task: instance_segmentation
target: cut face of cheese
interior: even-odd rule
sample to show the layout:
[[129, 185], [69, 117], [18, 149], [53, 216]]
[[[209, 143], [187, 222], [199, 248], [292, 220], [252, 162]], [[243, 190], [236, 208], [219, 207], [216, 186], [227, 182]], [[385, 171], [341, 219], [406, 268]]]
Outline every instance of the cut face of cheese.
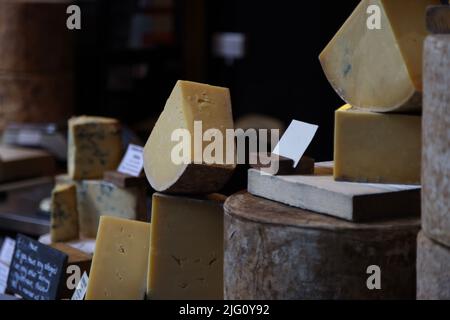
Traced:
[[77, 195], [77, 204], [79, 215], [79, 221], [80, 233], [83, 237], [96, 238], [100, 216], [104, 215], [134, 220], [146, 221], [146, 199], [145, 188], [137, 187], [122, 188], [108, 182], [100, 180], [85, 180], [77, 181], [71, 180], [68, 175], [58, 175], [55, 179], [56, 184], [63, 184], [72, 183], [76, 185]]
[[[169, 98], [146, 144], [144, 151], [144, 167], [147, 178], [154, 189], [161, 192], [194, 194], [199, 193], [211, 193], [219, 191], [230, 177], [235, 166], [225, 164], [225, 158], [221, 163], [207, 164], [204, 160], [194, 164], [195, 159], [202, 159], [202, 151], [210, 142], [201, 142], [203, 133], [209, 129], [218, 129], [225, 138], [226, 129], [233, 129], [230, 94], [227, 88], [216, 87], [187, 81], [178, 81]], [[180, 144], [180, 141], [172, 141], [172, 133], [178, 129], [186, 129], [191, 135], [190, 145], [191, 151], [186, 163], [177, 164], [172, 161], [172, 152], [176, 146]], [[202, 129], [199, 148], [194, 148], [194, 121], [202, 121]], [[223, 145], [225, 150], [225, 141]]]
[[334, 176], [336, 180], [359, 182], [404, 184], [420, 184], [421, 165], [421, 117], [414, 115], [386, 114], [375, 113], [356, 110], [347, 105], [336, 111], [335, 117]]
[[[422, 60], [423, 42], [427, 34], [425, 23], [426, 6], [434, 4], [439, 4], [439, 0], [363, 0], [327, 46], [319, 56], [322, 67], [329, 81], [339, 95], [348, 103], [355, 107], [377, 112], [402, 111], [417, 111], [421, 109], [422, 76]], [[380, 29], [368, 29], [368, 22], [371, 15], [366, 12], [371, 4], [380, 7], [381, 21]]]
[[80, 228], [81, 234], [86, 237], [95, 238], [97, 232], [100, 216], [104, 215], [135, 220], [145, 220], [146, 216], [146, 203], [144, 190], [139, 188], [121, 188], [107, 182], [91, 180], [84, 180], [79, 184], [78, 197], [78, 204]]
[[76, 191], [76, 186], [72, 184], [67, 184], [63, 185], [57, 185], [52, 192], [51, 209], [51, 224], [50, 233], [52, 242], [63, 242], [71, 240], [78, 239], [79, 235], [78, 220], [77, 202]]
[[145, 295], [150, 235], [150, 224], [141, 222], [104, 216], [100, 220], [100, 224], [96, 246], [89, 277], [89, 281], [86, 296], [86, 300], [143, 300]]
[[68, 166], [69, 176], [73, 179], [99, 179], [103, 177], [104, 171], [115, 170], [120, 163], [123, 149], [122, 145], [121, 128], [119, 121], [109, 118], [81, 116], [82, 117], [73, 118], [69, 120], [68, 157]]
[[152, 224], [147, 293], [148, 298], [157, 300], [166, 299], [223, 299], [223, 199], [211, 198], [206, 200], [164, 195], [155, 193], [153, 197]]

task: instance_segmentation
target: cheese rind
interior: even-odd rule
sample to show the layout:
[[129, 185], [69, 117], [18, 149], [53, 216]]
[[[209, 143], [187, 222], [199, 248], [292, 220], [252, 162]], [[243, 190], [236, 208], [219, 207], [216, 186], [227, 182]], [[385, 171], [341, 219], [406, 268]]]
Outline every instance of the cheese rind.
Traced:
[[[425, 26], [425, 14], [427, 5], [438, 4], [439, 0], [363, 0], [319, 56], [322, 67], [330, 83], [339, 95], [348, 103], [355, 107], [373, 111], [385, 112], [394, 111], [417, 111], [421, 109], [422, 75], [422, 46], [427, 33]], [[371, 15], [366, 12], [371, 4], [380, 7], [381, 21], [380, 29], [369, 29], [367, 25]]]
[[[156, 124], [144, 148], [144, 167], [147, 178], [154, 189], [161, 192], [193, 194], [204, 193], [211, 193], [219, 191], [228, 180], [235, 168], [234, 164], [225, 165], [225, 159], [220, 159], [219, 163], [207, 164], [203, 158], [202, 151], [210, 142], [204, 142], [196, 149], [194, 145], [194, 121], [202, 121], [202, 127], [200, 141], [202, 141], [203, 133], [210, 129], [218, 129], [225, 138], [227, 129], [233, 129], [230, 94], [227, 88], [218, 87], [186, 81], [178, 81], [166, 103], [165, 107]], [[187, 163], [177, 164], [173, 162], [172, 153], [175, 147], [181, 143], [180, 141], [172, 141], [172, 134], [178, 129], [186, 129], [190, 134], [190, 149], [184, 151], [190, 152]], [[195, 163], [194, 159], [201, 159], [201, 162]]]
[[148, 298], [157, 300], [166, 299], [223, 299], [223, 204], [222, 199], [211, 197], [207, 200], [165, 195], [156, 193], [153, 196], [152, 225], [147, 292]]
[[71, 240], [78, 239], [79, 235], [77, 201], [76, 190], [76, 186], [72, 184], [64, 185], [57, 185], [52, 192], [51, 205], [51, 222], [50, 233], [52, 242], [63, 242]]
[[109, 118], [82, 116], [69, 119], [69, 127], [68, 166], [69, 176], [73, 179], [102, 179], [105, 171], [111, 170], [115, 170], [120, 163], [123, 149], [122, 145], [121, 128], [119, 121]]
[[387, 114], [373, 113], [352, 109], [348, 104], [335, 112], [334, 179], [341, 181], [360, 182], [406, 184], [420, 184], [421, 166], [421, 117], [413, 115]]
[[150, 235], [150, 224], [141, 222], [104, 216], [100, 220], [100, 224], [96, 243], [96, 247], [92, 262], [86, 296], [86, 300], [140, 300], [144, 299], [145, 293], [148, 262], [148, 258]]

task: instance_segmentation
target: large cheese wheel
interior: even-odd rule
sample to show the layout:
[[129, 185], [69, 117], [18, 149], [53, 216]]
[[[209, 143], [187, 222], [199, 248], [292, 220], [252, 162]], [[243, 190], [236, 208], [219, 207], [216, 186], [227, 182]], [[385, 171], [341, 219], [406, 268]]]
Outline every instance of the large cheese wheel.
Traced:
[[441, 245], [425, 236], [423, 232], [421, 232], [418, 237], [417, 252], [417, 299], [426, 300], [435, 300], [439, 299], [448, 300], [450, 299], [450, 248]]
[[[416, 239], [420, 223], [418, 219], [411, 218], [366, 224], [357, 224], [305, 211], [253, 196], [247, 193], [239, 193], [228, 198], [225, 204], [224, 294], [226, 299], [398, 299], [414, 299], [416, 292]], [[372, 273], [368, 274], [367, 269], [371, 266], [379, 266], [381, 271], [381, 290], [368, 290], [367, 282]]]
[[423, 126], [423, 150], [422, 173], [423, 184], [422, 199], [422, 216], [424, 233], [431, 238], [450, 248], [450, 128], [450, 35], [435, 35], [427, 38], [425, 46]]

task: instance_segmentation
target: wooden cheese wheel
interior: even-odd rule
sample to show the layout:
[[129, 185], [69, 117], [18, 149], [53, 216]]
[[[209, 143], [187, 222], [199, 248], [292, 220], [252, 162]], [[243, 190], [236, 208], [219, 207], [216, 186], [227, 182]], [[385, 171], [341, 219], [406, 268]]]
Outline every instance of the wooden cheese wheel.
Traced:
[[[414, 299], [416, 294], [416, 240], [420, 225], [419, 219], [412, 218], [367, 224], [357, 224], [291, 207], [253, 196], [247, 193], [238, 193], [228, 198], [225, 204], [224, 290], [226, 299]], [[367, 274], [367, 268], [373, 265], [379, 266], [381, 270], [381, 290], [369, 290], [366, 283], [372, 274]]]
[[12, 122], [56, 122], [66, 120], [72, 112], [73, 106], [73, 80], [71, 74], [35, 75], [0, 74], [0, 130], [8, 124]]
[[424, 57], [424, 92], [423, 115], [423, 141], [422, 182], [423, 186], [422, 193], [422, 217], [424, 233], [430, 238], [450, 248], [450, 130], [450, 35], [434, 35], [427, 37], [425, 42]]
[[450, 248], [441, 245], [425, 236], [424, 232], [420, 232], [418, 237], [417, 252], [417, 299], [422, 300], [450, 300]]
[[69, 16], [66, 11], [71, 2], [63, 0], [21, 0], [17, 1], [3, 0], [0, 4], [0, 72], [58, 72], [73, 69], [73, 31], [67, 29], [66, 22]]

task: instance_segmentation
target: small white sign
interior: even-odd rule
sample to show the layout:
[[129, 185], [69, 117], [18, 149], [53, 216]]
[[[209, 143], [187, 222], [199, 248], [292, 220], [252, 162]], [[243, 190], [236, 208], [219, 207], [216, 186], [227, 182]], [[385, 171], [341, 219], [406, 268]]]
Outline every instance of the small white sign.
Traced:
[[118, 170], [120, 173], [127, 174], [135, 177], [139, 177], [142, 171], [144, 162], [143, 157], [143, 147], [141, 147], [136, 145], [130, 144], [125, 155], [120, 164]]
[[7, 286], [7, 280], [9, 271], [9, 267], [1, 262], [0, 263], [0, 294], [4, 294]]
[[0, 251], [0, 261], [9, 266], [12, 260], [13, 254], [14, 254], [15, 244], [15, 240], [12, 239], [8, 237], [7, 236], [4, 240], [2, 247]]
[[294, 162], [294, 167], [296, 167], [317, 132], [318, 127], [319, 126], [295, 120], [293, 120], [286, 131], [273, 151], [273, 153], [293, 160]]
[[87, 290], [88, 280], [89, 280], [86, 272], [84, 272], [83, 275], [78, 283], [77, 288], [76, 288], [72, 297], [71, 300], [83, 300]]

